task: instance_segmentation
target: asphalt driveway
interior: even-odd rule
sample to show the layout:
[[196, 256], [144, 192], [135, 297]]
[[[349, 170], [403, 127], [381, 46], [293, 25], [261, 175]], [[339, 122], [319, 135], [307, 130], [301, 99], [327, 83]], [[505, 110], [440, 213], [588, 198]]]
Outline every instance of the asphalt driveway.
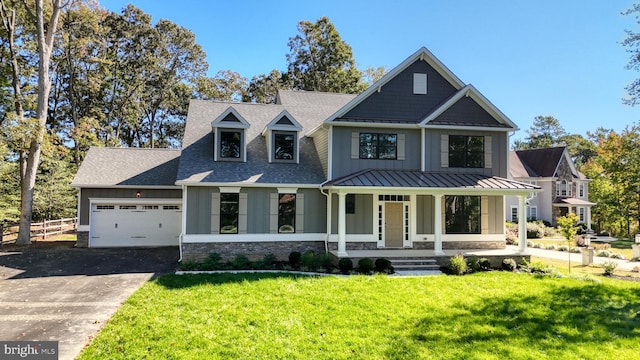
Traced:
[[27, 341], [59, 341], [59, 359], [74, 359], [84, 347], [128, 297], [143, 284], [153, 276], [174, 271], [177, 264], [178, 252], [177, 247], [140, 249], [78, 249], [68, 243], [42, 243], [24, 248], [9, 246], [0, 249], [0, 341], [22, 340]]

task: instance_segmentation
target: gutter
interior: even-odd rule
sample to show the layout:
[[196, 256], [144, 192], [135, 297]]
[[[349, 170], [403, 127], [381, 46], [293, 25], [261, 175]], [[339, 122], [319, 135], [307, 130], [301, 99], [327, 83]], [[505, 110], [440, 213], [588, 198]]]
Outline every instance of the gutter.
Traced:
[[330, 194], [324, 192], [323, 186], [331, 180], [326, 180], [319, 185], [319, 189], [322, 195], [323, 194], [327, 199], [326, 203], [327, 205], [326, 214], [327, 218], [326, 219], [327, 231], [325, 239], [325, 254], [328, 254], [328, 241], [331, 231], [330, 219], [331, 215], [330, 198], [329, 199]]

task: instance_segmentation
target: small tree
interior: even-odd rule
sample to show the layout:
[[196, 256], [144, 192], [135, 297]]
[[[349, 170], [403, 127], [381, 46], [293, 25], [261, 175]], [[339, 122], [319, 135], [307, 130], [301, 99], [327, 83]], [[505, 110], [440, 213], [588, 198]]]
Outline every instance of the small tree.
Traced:
[[[568, 244], [569, 248], [571, 248], [572, 243], [577, 233], [578, 228], [576, 225], [579, 219], [575, 213], [569, 213], [562, 217], [557, 218], [557, 222], [561, 233], [564, 237]], [[569, 273], [570, 271], [570, 267], [571, 265], [570, 260], [571, 252], [568, 252], [569, 256]]]

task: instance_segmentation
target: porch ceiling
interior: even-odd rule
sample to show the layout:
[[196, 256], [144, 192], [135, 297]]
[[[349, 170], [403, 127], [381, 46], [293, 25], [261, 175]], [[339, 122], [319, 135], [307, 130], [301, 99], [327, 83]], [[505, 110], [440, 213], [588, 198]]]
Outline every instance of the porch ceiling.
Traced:
[[333, 180], [325, 185], [329, 187], [374, 187], [407, 188], [457, 189], [494, 190], [519, 190], [536, 191], [540, 189], [538, 186], [494, 176], [487, 176], [479, 174], [422, 172], [418, 170], [383, 170], [367, 169]]

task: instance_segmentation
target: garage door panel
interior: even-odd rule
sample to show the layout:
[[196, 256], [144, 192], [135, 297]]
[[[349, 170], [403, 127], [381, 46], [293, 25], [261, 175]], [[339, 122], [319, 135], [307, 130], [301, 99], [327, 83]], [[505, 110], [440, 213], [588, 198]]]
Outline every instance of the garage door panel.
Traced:
[[[180, 207], [175, 205], [115, 205], [94, 205], [92, 209], [90, 240], [90, 246], [95, 247], [157, 246], [171, 246], [178, 245], [178, 239], [181, 228], [181, 214]], [[172, 210], [163, 210], [167, 207]]]

